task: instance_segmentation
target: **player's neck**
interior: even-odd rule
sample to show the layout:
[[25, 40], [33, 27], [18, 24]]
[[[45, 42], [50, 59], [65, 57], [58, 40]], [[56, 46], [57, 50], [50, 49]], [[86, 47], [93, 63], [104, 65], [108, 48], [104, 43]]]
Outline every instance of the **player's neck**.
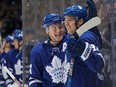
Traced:
[[51, 39], [50, 43], [54, 46], [55, 46], [61, 42], [59, 41], [52, 41]]

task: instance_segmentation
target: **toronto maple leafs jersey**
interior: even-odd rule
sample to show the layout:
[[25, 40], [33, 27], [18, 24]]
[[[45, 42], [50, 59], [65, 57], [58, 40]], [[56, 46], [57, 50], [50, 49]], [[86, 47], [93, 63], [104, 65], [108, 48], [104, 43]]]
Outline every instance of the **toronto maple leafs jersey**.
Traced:
[[[44, 42], [42, 43], [38, 43], [33, 49], [31, 53], [31, 57], [30, 72], [29, 87], [67, 87], [68, 81], [67, 81], [70, 65], [70, 61], [73, 55], [66, 51], [67, 47], [67, 38], [70, 38], [70, 35], [67, 35], [63, 40], [62, 42], [55, 46], [51, 45], [49, 41]], [[103, 58], [100, 53], [98, 47], [99, 49], [99, 43], [96, 36], [91, 32], [89, 31], [85, 33], [79, 38], [79, 40], [83, 40], [85, 42], [92, 45], [93, 49], [93, 51], [88, 58], [81, 58], [80, 54], [79, 56], [78, 54], [76, 58], [75, 58], [73, 70], [72, 80], [71, 83], [71, 87], [99, 87], [95, 80], [96, 78], [99, 79], [98, 76], [99, 75], [100, 77], [101, 69], [102, 71], [104, 65]], [[98, 79], [97, 82], [99, 81]]]
[[[15, 73], [14, 68], [14, 61], [16, 57], [19, 52], [19, 50], [17, 49], [13, 49], [9, 51], [6, 55], [4, 59], [4, 63], [3, 61], [4, 66], [6, 66], [10, 71], [14, 76], [14, 71]], [[14, 82], [10, 76], [5, 72], [3, 72], [3, 74], [5, 81], [6, 86], [9, 84]]]
[[14, 74], [13, 74], [20, 83], [24, 82], [22, 80], [22, 75], [23, 71], [22, 73], [23, 69], [22, 71], [23, 66], [22, 55], [22, 50], [20, 50], [18, 54], [17, 54], [15, 59], [14, 60]]
[[3, 86], [5, 84], [5, 80], [2, 73], [2, 69], [4, 58], [6, 54], [7, 53], [3, 52], [0, 54], [0, 86]]

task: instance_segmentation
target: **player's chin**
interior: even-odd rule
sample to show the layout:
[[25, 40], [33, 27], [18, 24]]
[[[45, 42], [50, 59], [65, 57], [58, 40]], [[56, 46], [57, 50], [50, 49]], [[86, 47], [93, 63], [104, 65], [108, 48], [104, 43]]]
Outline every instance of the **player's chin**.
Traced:
[[57, 36], [56, 39], [57, 41], [61, 41], [63, 39], [63, 35], [61, 36]]
[[72, 33], [73, 31], [73, 29], [67, 29], [68, 34], [69, 33]]
[[68, 31], [70, 31], [72, 29], [68, 27], [68, 28], [65, 29]]

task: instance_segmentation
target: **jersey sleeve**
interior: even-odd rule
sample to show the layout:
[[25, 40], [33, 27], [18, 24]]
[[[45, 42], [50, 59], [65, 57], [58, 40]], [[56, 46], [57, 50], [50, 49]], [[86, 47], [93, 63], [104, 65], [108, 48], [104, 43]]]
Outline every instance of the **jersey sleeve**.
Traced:
[[30, 55], [31, 59], [30, 64], [30, 74], [29, 83], [29, 87], [43, 87], [42, 84], [42, 63], [41, 59], [40, 52], [36, 51], [39, 50], [38, 46], [37, 46], [33, 48]]
[[[9, 57], [9, 53], [8, 52], [4, 58], [3, 65], [2, 63], [3, 66], [2, 67], [6, 66], [11, 73], [13, 73], [13, 71], [11, 63], [12, 63]], [[8, 84], [12, 84], [13, 82], [12, 78], [6, 73], [8, 72], [6, 72], [3, 70], [2, 69], [3, 76], [5, 80], [5, 84], [7, 87]]]
[[[83, 53], [81, 56], [82, 60], [86, 63], [90, 70], [91, 70], [96, 73], [100, 73], [104, 67], [105, 62], [103, 57], [98, 48], [94, 47], [96, 46], [92, 44], [89, 46], [91, 46], [91, 50], [92, 49], [90, 54], [87, 52]], [[82, 55], [88, 55], [87, 59], [85, 56], [84, 56]]]
[[96, 35], [89, 31], [89, 32], [83, 35], [81, 35], [83, 36], [79, 38], [79, 40], [85, 42], [86, 44], [85, 48], [81, 56], [81, 59], [87, 64], [88, 68], [94, 72], [99, 73], [101, 72], [104, 66], [104, 64], [105, 62], [103, 57], [99, 49], [100, 49], [100, 46], [99, 39]]

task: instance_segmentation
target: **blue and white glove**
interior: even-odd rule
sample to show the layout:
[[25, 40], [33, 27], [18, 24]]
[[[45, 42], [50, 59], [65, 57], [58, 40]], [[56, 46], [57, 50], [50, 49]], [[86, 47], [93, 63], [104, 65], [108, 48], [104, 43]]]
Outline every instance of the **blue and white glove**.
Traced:
[[85, 60], [88, 58], [93, 49], [90, 45], [89, 43], [77, 40], [73, 38], [70, 38], [69, 42], [67, 44], [67, 48], [68, 52], [75, 56], [78, 56], [76, 55], [81, 56], [82, 59]]
[[89, 12], [88, 15], [88, 19], [90, 19], [97, 16], [97, 9], [95, 4], [93, 0], [87, 0], [86, 2], [88, 6], [89, 11], [87, 12]]
[[13, 84], [10, 84], [6, 87], [19, 87], [19, 85], [18, 84], [14, 82]]

